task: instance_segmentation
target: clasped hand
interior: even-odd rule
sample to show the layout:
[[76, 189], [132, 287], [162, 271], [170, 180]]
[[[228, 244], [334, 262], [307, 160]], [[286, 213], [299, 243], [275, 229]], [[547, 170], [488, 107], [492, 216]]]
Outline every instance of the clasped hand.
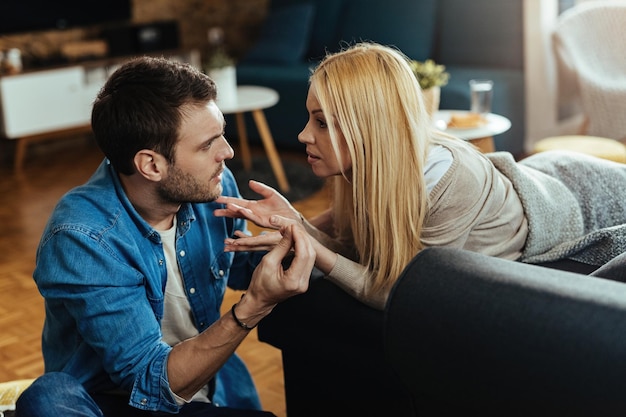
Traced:
[[[315, 251], [308, 235], [300, 225], [293, 224], [280, 228], [280, 237], [273, 249], [264, 256], [254, 272], [248, 290], [249, 299], [254, 299], [271, 308], [275, 304], [293, 295], [305, 292], [308, 287], [309, 279], [315, 260]], [[294, 254], [288, 269], [283, 269], [282, 262], [289, 253]]]
[[[215, 201], [224, 204], [224, 208], [215, 210], [214, 214], [219, 217], [243, 218], [252, 222], [260, 227], [278, 230], [289, 225], [300, 223], [300, 215], [284, 197], [274, 189], [262, 183], [251, 180], [249, 183], [250, 189], [263, 197], [259, 200], [250, 200], [233, 197], [221, 196]], [[225, 251], [230, 252], [253, 251], [264, 251], [271, 250], [283, 238], [279, 232], [268, 232], [255, 236], [249, 236], [240, 232], [235, 232], [236, 238], [225, 239]]]

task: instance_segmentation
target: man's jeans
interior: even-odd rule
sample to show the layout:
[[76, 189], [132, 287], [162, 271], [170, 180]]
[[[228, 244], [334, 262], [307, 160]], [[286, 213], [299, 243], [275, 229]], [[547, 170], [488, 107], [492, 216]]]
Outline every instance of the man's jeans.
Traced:
[[[111, 417], [126, 416], [130, 417], [165, 416], [170, 414], [166, 413], [145, 411], [137, 409], [128, 405], [128, 398], [117, 395], [90, 395], [78, 380], [68, 374], [57, 372], [50, 372], [40, 377], [27, 389], [22, 393], [17, 402], [15, 417], [47, 417], [52, 416], [75, 417]], [[194, 402], [183, 406], [177, 416], [192, 417], [272, 417], [273, 413], [253, 410], [243, 410], [224, 407], [217, 407], [211, 404]]]

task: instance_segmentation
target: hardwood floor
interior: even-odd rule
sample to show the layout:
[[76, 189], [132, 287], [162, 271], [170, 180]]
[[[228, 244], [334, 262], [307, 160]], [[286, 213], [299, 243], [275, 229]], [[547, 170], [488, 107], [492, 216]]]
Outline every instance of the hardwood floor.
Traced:
[[[86, 181], [103, 157], [90, 138], [76, 137], [42, 143], [29, 148], [22, 174], [14, 174], [12, 164], [13, 143], [3, 139], [0, 145], [0, 382], [16, 379], [33, 378], [43, 373], [43, 363], [41, 355], [40, 338], [44, 318], [43, 301], [32, 279], [37, 244], [48, 217], [59, 198], [71, 188]], [[237, 351], [249, 367], [261, 397], [263, 408], [281, 417], [286, 417], [281, 356], [278, 350], [269, 345], [259, 342], [254, 329]], [[325, 209], [328, 203], [326, 190], [321, 190], [312, 196], [294, 204], [307, 218]], [[222, 309], [225, 313], [239, 297], [234, 291], [228, 291]], [[282, 154], [282, 158], [302, 158], [303, 155]]]

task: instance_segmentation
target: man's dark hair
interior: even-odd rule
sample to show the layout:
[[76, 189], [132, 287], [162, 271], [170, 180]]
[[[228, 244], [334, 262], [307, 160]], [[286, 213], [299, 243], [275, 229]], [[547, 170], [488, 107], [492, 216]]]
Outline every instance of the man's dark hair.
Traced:
[[113, 73], [100, 91], [94, 102], [91, 118], [92, 128], [97, 144], [118, 172], [128, 175], [134, 174], [133, 158], [140, 149], [151, 149], [163, 155], [170, 163], [174, 161], [174, 151], [183, 114], [182, 106], [195, 105], [205, 105], [210, 101], [216, 99], [216, 85], [209, 77], [190, 65], [162, 58], [142, 57], [130, 60]]

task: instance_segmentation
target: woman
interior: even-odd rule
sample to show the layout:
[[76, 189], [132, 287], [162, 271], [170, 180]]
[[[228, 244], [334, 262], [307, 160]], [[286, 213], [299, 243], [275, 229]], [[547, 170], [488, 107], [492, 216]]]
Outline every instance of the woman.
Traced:
[[[619, 197], [626, 193], [626, 167], [583, 155], [544, 153], [517, 164], [508, 153], [482, 154], [466, 142], [434, 130], [425, 109], [421, 91], [404, 55], [397, 50], [373, 43], [361, 43], [335, 54], [328, 55], [312, 74], [306, 104], [310, 119], [297, 139], [306, 145], [308, 160], [316, 176], [333, 178], [333, 201], [329, 210], [308, 222], [275, 190], [252, 181], [249, 187], [263, 197], [259, 202], [223, 197], [216, 200], [227, 205], [214, 213], [219, 216], [244, 217], [263, 227], [278, 228], [286, 221], [302, 221], [315, 240], [316, 265], [329, 279], [366, 304], [381, 310], [393, 285], [408, 262], [422, 249], [429, 246], [453, 246], [507, 259], [540, 262], [569, 258], [590, 262], [582, 249], [598, 244], [600, 238], [589, 233], [610, 226], [626, 223], [626, 210]], [[226, 249], [236, 251], [270, 249], [279, 237], [272, 234], [226, 240]], [[597, 195], [581, 185], [580, 177], [599, 176], [609, 192]], [[599, 266], [626, 249], [621, 242], [607, 249], [599, 259], [594, 252], [590, 260]], [[584, 199], [606, 200], [606, 193], [612, 200], [612, 213], [607, 216]]]

